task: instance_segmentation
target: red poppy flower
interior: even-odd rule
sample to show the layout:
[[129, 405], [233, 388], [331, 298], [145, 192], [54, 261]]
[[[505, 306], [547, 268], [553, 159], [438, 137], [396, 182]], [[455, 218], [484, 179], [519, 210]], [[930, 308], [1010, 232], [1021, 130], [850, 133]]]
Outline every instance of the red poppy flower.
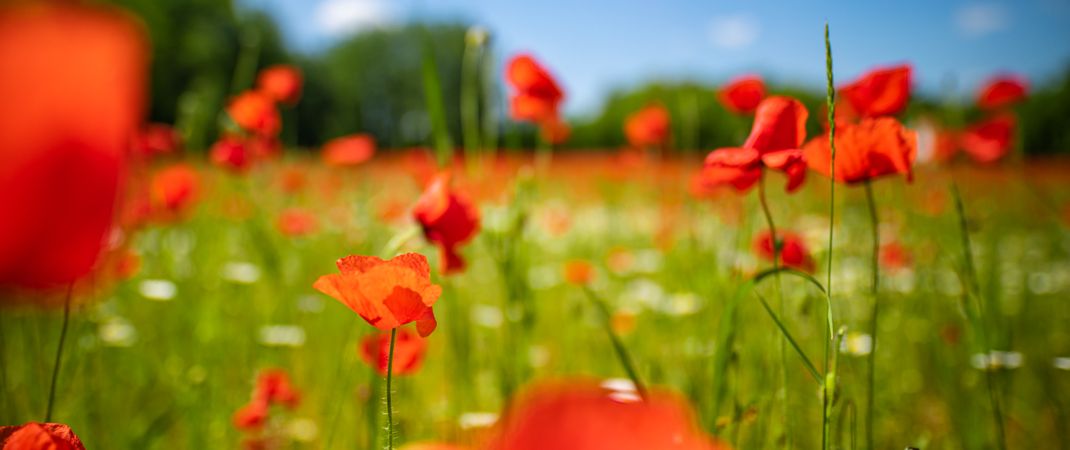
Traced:
[[[838, 129], [836, 137], [835, 179], [839, 182], [849, 184], [856, 183], [892, 174], [903, 174], [908, 181], [912, 181], [913, 175], [912, 169], [917, 153], [916, 133], [906, 129], [894, 118], [886, 117], [874, 119], [864, 119], [856, 124], [848, 124]], [[826, 176], [829, 175], [830, 150], [827, 136], [824, 135], [813, 139], [804, 147], [806, 161], [810, 168]]]
[[740, 192], [747, 192], [761, 177], [761, 159], [757, 150], [746, 148], [720, 148], [707, 155], [703, 169], [700, 173], [698, 183], [707, 188], [723, 185], [730, 185]]
[[232, 98], [226, 108], [228, 114], [238, 126], [251, 133], [269, 136], [277, 135], [281, 128], [281, 119], [272, 97], [257, 91], [245, 91]]
[[232, 419], [234, 426], [241, 430], [249, 430], [258, 429], [262, 427], [266, 421], [269, 411], [269, 406], [266, 402], [260, 401], [254, 400], [236, 411]]
[[300, 402], [300, 393], [293, 386], [287, 373], [283, 369], [274, 368], [272, 369], [264, 369], [258, 374], [257, 381], [253, 396], [254, 402], [262, 402], [266, 404], [280, 404], [290, 409], [294, 409]]
[[32, 422], [17, 426], [0, 426], [0, 448], [7, 450], [86, 450], [83, 444], [73, 432], [68, 425], [57, 423], [41, 423]]
[[805, 140], [806, 134], [805, 124], [808, 116], [808, 112], [802, 103], [790, 97], [774, 96], [762, 101], [757, 108], [755, 118], [751, 132], [743, 147], [756, 150], [762, 155], [774, 151], [799, 149]]
[[960, 143], [963, 149], [971, 158], [980, 163], [993, 163], [1005, 157], [1010, 151], [1013, 145], [1016, 125], [1016, 118], [1007, 112], [981, 121], [969, 127], [961, 134]]
[[558, 113], [557, 109], [558, 105], [556, 101], [537, 96], [521, 93], [512, 97], [510, 101], [510, 115], [514, 120], [540, 123], [556, 117]]
[[374, 155], [376, 148], [376, 142], [373, 136], [366, 134], [354, 134], [333, 139], [327, 142], [323, 147], [322, 156], [324, 162], [328, 165], [337, 167], [352, 166], [358, 165], [368, 160]]
[[180, 215], [189, 210], [200, 194], [200, 177], [192, 166], [185, 164], [175, 164], [159, 171], [152, 178], [150, 190], [152, 202], [155, 210], [164, 212], [170, 215]]
[[248, 159], [255, 163], [256, 162], [274, 159], [281, 155], [282, 151], [282, 144], [276, 136], [253, 135], [245, 138], [244, 141], [248, 155]]
[[618, 391], [603, 387], [594, 381], [583, 380], [571, 382], [549, 382], [526, 389], [514, 399], [498, 424], [485, 448], [490, 450], [579, 449], [648, 450], [655, 449], [701, 450], [727, 449], [696, 426], [693, 412], [682, 397], [666, 392], [654, 391], [644, 400], [632, 391]]
[[718, 97], [722, 105], [730, 111], [736, 114], [753, 114], [766, 94], [766, 88], [762, 79], [755, 75], [749, 75], [734, 79], [720, 89], [718, 93]]
[[1004, 76], [999, 76], [987, 81], [981, 88], [978, 93], [977, 103], [978, 107], [987, 110], [996, 110], [1011, 105], [1020, 101], [1026, 97], [1028, 90], [1028, 84], [1026, 80], [1015, 76], [1006, 75]]
[[[814, 262], [810, 255], [809, 251], [801, 237], [789, 231], [778, 230], [777, 235], [780, 245], [780, 265], [803, 271], [810, 272], [814, 270]], [[766, 230], [757, 235], [754, 242], [755, 252], [764, 259], [774, 261], [774, 248], [771, 234]]]
[[302, 85], [302, 75], [300, 70], [294, 66], [286, 65], [274, 65], [261, 70], [257, 79], [257, 90], [265, 94], [276, 101], [284, 104], [291, 105], [296, 104], [301, 95]]
[[567, 123], [556, 117], [540, 122], [540, 137], [546, 142], [552, 145], [559, 145], [567, 141], [571, 134], [571, 130]]
[[563, 99], [563, 93], [552, 75], [529, 54], [520, 54], [515, 56], [507, 63], [506, 72], [506, 79], [518, 92], [545, 99], [555, 103]]
[[282, 211], [279, 215], [276, 224], [279, 231], [284, 235], [292, 237], [299, 237], [308, 235], [314, 233], [318, 228], [318, 220], [316, 216], [305, 210], [296, 208], [292, 208]]
[[417, 202], [413, 211], [415, 218], [421, 225], [426, 238], [439, 246], [442, 257], [442, 273], [451, 273], [461, 270], [465, 267], [465, 262], [457, 252], [457, 247], [473, 238], [478, 231], [480, 224], [479, 212], [466, 198], [453, 191], [450, 185], [451, 179], [449, 172], [443, 172], [434, 176]]
[[210, 160], [214, 165], [235, 173], [242, 173], [246, 171], [251, 167], [252, 159], [245, 141], [239, 137], [235, 136], [225, 136], [212, 145], [210, 152]]
[[909, 267], [912, 262], [912, 258], [910, 252], [903, 246], [899, 243], [894, 241], [880, 246], [880, 259], [881, 267], [893, 271]]
[[910, 97], [912, 69], [910, 65], [901, 65], [892, 67], [880, 68], [870, 71], [854, 82], [840, 88], [840, 93], [849, 104], [852, 110], [864, 118], [899, 114], [905, 109]]
[[411, 322], [416, 322], [419, 335], [427, 337], [437, 326], [432, 307], [441, 294], [441, 287], [431, 283], [429, 266], [423, 254], [407, 253], [386, 261], [372, 256], [348, 256], [337, 261], [340, 274], [331, 274], [320, 277], [312, 286], [321, 292], [343, 303], [372, 325], [383, 330], [390, 330]]
[[[407, 328], [399, 328], [395, 345], [394, 360], [392, 369], [395, 375], [406, 375], [414, 373], [421, 367], [427, 346], [427, 340]], [[365, 363], [374, 368], [383, 376], [387, 375], [390, 337], [390, 333], [378, 333], [364, 337], [360, 349], [360, 356]]]
[[172, 155], [179, 153], [182, 147], [182, 139], [178, 132], [170, 125], [158, 123], [145, 125], [135, 137], [134, 150], [135, 154], [150, 159], [157, 156]]
[[66, 285], [86, 274], [95, 264], [116, 213], [125, 159], [142, 117], [148, 48], [142, 29], [129, 16], [114, 9], [75, 2], [0, 2], [0, 111], [0, 285], [43, 288]]
[[669, 112], [662, 105], [650, 105], [629, 116], [624, 124], [624, 132], [631, 146], [638, 148], [653, 147], [658, 148], [667, 144], [671, 133]]
[[564, 266], [564, 277], [567, 282], [576, 285], [586, 285], [591, 283], [595, 276], [595, 269], [590, 262], [581, 260], [574, 260], [567, 262]]

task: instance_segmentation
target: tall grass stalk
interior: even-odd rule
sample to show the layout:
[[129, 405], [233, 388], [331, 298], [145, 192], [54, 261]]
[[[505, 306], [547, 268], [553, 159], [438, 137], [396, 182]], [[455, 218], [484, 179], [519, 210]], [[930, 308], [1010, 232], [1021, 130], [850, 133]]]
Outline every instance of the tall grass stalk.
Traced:
[[422, 57], [422, 74], [425, 100], [427, 111], [432, 127], [433, 146], [439, 167], [447, 167], [452, 157], [453, 145], [447, 125], [440, 79], [439, 78], [437, 65], [434, 58], [433, 47], [429, 37], [425, 31], [423, 36]]
[[[765, 177], [764, 169], [758, 183], [758, 197], [769, 232], [773, 250], [773, 268], [776, 272], [774, 281], [779, 315], [783, 316], [785, 311], [785, 305], [779, 272], [779, 262], [781, 245], [778, 238], [776, 228], [766, 196]], [[779, 372], [780, 380], [780, 386], [783, 397], [783, 405], [782, 418], [785, 436], [785, 446], [789, 449], [793, 447], [790, 423], [790, 413], [788, 393], [787, 356], [784, 340], [777, 339], [777, 343], [780, 362]]]
[[462, 57], [462, 77], [460, 97], [461, 105], [462, 136], [465, 152], [465, 156], [470, 172], [474, 169], [479, 159], [479, 154], [482, 150], [480, 131], [479, 108], [479, 86], [480, 62], [483, 52], [483, 44], [482, 39], [478, 38], [473, 30], [469, 30], [466, 36], [466, 41]]
[[879, 293], [879, 256], [880, 248], [879, 219], [871, 182], [867, 180], [864, 185], [871, 225], [872, 254], [871, 259], [871, 294], [873, 303], [870, 320], [871, 349], [867, 356], [868, 376], [866, 392], [866, 406], [865, 429], [868, 450], [873, 450], [875, 442], [873, 425], [875, 412], [875, 404], [874, 397], [876, 368], [875, 364], [878, 341], [878, 325], [880, 305]]
[[605, 301], [588, 286], [584, 286], [584, 290], [587, 296], [594, 305], [598, 311], [605, 331], [611, 342], [618, 359], [635, 387], [636, 391], [644, 401], [648, 399], [647, 392], [645, 385], [640, 378], [629, 353], [620, 338], [612, 328], [612, 316], [608, 306]]
[[51, 422], [55, 400], [55, 396], [58, 377], [60, 370], [69, 323], [70, 311], [74, 285], [72, 282], [67, 291], [64, 302], [64, 309], [63, 318], [59, 340], [57, 347], [50, 384], [48, 399], [44, 423]]
[[[826, 292], [827, 297], [826, 308], [827, 315], [826, 319], [829, 330], [833, 329], [834, 325], [833, 314], [832, 289], [833, 245], [835, 215], [835, 158], [836, 154], [835, 137], [836, 126], [835, 117], [835, 93], [833, 71], [833, 63], [828, 23], [826, 22], [824, 32], [826, 64], [827, 86], [826, 106], [828, 116], [830, 153], [829, 202], [829, 219]], [[831, 403], [834, 384], [827, 380], [835, 380], [835, 373], [829, 366], [829, 353], [834, 350], [832, 344], [834, 336], [830, 333], [825, 344], [825, 357], [826, 379], [822, 394], [823, 414], [822, 449], [829, 449], [831, 413]]]

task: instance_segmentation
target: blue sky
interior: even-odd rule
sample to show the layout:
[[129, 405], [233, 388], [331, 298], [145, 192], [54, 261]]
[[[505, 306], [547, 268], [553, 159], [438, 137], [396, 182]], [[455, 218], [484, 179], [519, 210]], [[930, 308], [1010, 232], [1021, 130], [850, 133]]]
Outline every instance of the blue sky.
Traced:
[[691, 79], [721, 81], [743, 73], [758, 73], [770, 80], [819, 88], [824, 81], [822, 27], [827, 20], [831, 27], [837, 82], [845, 82], [876, 65], [910, 62], [915, 66], [915, 85], [924, 92], [937, 93], [953, 79], [959, 94], [967, 94], [987, 77], [998, 72], [1018, 72], [1038, 84], [1051, 79], [1070, 67], [1070, 0], [935, 1], [913, 0], [883, 1], [824, 1], [805, 6], [795, 2], [668, 0], [634, 2], [598, 0], [238, 0], [244, 7], [264, 10], [276, 17], [292, 50], [315, 53], [350, 34], [413, 20], [462, 21], [486, 28], [492, 35], [498, 52], [507, 56], [522, 50], [532, 52], [556, 74], [567, 90], [566, 110], [572, 114], [595, 112], [609, 91], [656, 79]]

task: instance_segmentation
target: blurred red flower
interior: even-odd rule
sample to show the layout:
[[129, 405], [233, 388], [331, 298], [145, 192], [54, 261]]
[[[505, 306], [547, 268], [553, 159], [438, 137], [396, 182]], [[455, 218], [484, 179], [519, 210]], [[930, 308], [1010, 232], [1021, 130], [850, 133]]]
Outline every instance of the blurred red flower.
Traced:
[[880, 263], [883, 268], [893, 271], [909, 267], [913, 261], [909, 250], [903, 246], [898, 242], [894, 241], [882, 245], [880, 249]]
[[784, 150], [795, 150], [801, 148], [806, 136], [806, 123], [808, 112], [802, 103], [790, 97], [774, 96], [765, 99], [758, 106], [751, 132], [743, 147], [756, 150], [763, 156], [769, 152]]
[[[894, 118], [885, 117], [874, 119], [864, 119], [857, 123], [840, 125], [836, 137], [835, 180], [842, 183], [851, 184], [874, 179], [886, 175], [903, 174], [909, 182], [913, 179], [913, 166], [917, 152], [916, 133], [905, 128]], [[827, 135], [822, 135], [811, 140], [804, 148], [805, 159], [810, 168], [829, 177], [830, 150]]]
[[451, 186], [451, 176], [449, 172], [441, 172], [432, 178], [414, 207], [413, 214], [422, 227], [425, 237], [440, 247], [442, 268], [443, 273], [453, 273], [464, 269], [465, 262], [457, 251], [458, 246], [471, 240], [479, 230], [480, 218], [478, 209], [465, 197], [454, 191]]
[[645, 148], [649, 147], [658, 148], [665, 146], [671, 136], [670, 119], [669, 113], [665, 107], [657, 104], [647, 106], [629, 116], [626, 120], [624, 127], [624, 132], [631, 146], [638, 148]]
[[171, 126], [167, 124], [157, 123], [152, 123], [144, 126], [136, 135], [134, 141], [134, 150], [135, 154], [145, 158], [151, 159], [158, 156], [174, 155], [180, 152], [182, 148], [182, 139], [178, 132]]
[[279, 404], [291, 409], [295, 409], [300, 402], [300, 393], [293, 387], [288, 375], [283, 369], [275, 368], [261, 370], [258, 375], [256, 384], [253, 395], [254, 401], [261, 401], [267, 404]]
[[873, 69], [854, 82], [840, 88], [840, 93], [846, 100], [852, 110], [863, 118], [867, 118], [898, 114], [905, 109], [910, 97], [912, 72], [911, 66], [906, 64], [897, 66]]
[[425, 337], [433, 332], [437, 325], [432, 308], [441, 294], [441, 286], [431, 283], [429, 266], [425, 256], [409, 252], [386, 261], [372, 256], [348, 256], [336, 261], [341, 273], [321, 276], [313, 285], [315, 289], [343, 303], [372, 325], [382, 330], [390, 330], [411, 322], [416, 322], [418, 334]]
[[961, 134], [960, 141], [963, 150], [975, 161], [981, 163], [993, 163], [1005, 157], [1011, 150], [1014, 140], [1016, 125], [1016, 118], [1011, 113], [1002, 113], [983, 120], [970, 126]]
[[261, 92], [255, 91], [245, 91], [232, 98], [226, 108], [227, 113], [236, 124], [248, 132], [260, 135], [271, 136], [277, 135], [281, 128], [281, 119], [273, 98]]
[[31, 422], [17, 426], [0, 426], [0, 449], [9, 450], [85, 450], [84, 445], [68, 425], [57, 423], [41, 423]]
[[322, 154], [323, 161], [328, 165], [338, 167], [355, 166], [365, 162], [373, 156], [376, 150], [376, 142], [374, 137], [368, 134], [353, 134], [329, 140], [323, 147]]
[[509, 408], [494, 429], [485, 449], [490, 450], [568, 449], [575, 450], [650, 450], [654, 449], [705, 450], [728, 449], [702, 431], [696, 424], [693, 412], [682, 397], [668, 392], [654, 391], [643, 401], [635, 392], [614, 390], [600, 386], [598, 382], [589, 380], [573, 381], [545, 382], [525, 390], [509, 403]]
[[517, 91], [532, 96], [541, 98], [556, 103], [563, 99], [564, 95], [553, 76], [538, 62], [530, 54], [520, 54], [515, 56], [507, 63], [506, 72], [506, 79]]
[[296, 104], [301, 95], [303, 77], [299, 69], [290, 65], [274, 65], [261, 70], [258, 76], [256, 84], [258, 90], [277, 102], [288, 105]]
[[755, 75], [747, 75], [733, 80], [721, 88], [718, 93], [718, 97], [722, 105], [731, 112], [738, 114], [753, 114], [766, 94], [766, 88], [762, 79]]
[[593, 280], [596, 274], [594, 266], [590, 262], [582, 260], [573, 260], [565, 263], [564, 268], [564, 277], [567, 282], [572, 284], [581, 286], [590, 284]]
[[[407, 328], [398, 328], [397, 338], [395, 344], [394, 361], [392, 369], [395, 375], [406, 375], [414, 373], [421, 367], [427, 348], [427, 340]], [[390, 338], [390, 333], [376, 333], [365, 337], [362, 341], [360, 348], [360, 355], [363, 361], [371, 367], [376, 369], [383, 376], [387, 375]]]
[[305, 210], [297, 208], [290, 208], [281, 212], [278, 217], [276, 224], [279, 231], [284, 235], [291, 237], [299, 237], [308, 235], [316, 232], [318, 228], [318, 220], [315, 215]]
[[251, 167], [253, 160], [248, 149], [246, 142], [241, 137], [230, 135], [224, 136], [214, 143], [210, 151], [210, 161], [216, 166], [227, 170], [234, 173], [244, 173]]
[[3, 2], [0, 6], [0, 122], [0, 228], [0, 285], [40, 288], [63, 286], [85, 275], [97, 262], [103, 243], [116, 214], [126, 157], [142, 119], [148, 48], [143, 30], [132, 18], [116, 9], [76, 2]]
[[196, 201], [200, 193], [200, 177], [196, 170], [188, 164], [181, 163], [169, 166], [160, 170], [152, 177], [150, 189], [151, 199], [154, 211], [162, 213], [166, 216], [171, 217], [179, 216], [187, 212]]
[[[789, 231], [777, 230], [777, 236], [779, 244], [780, 265], [807, 272], [812, 272], [816, 266], [807, 247], [800, 236]], [[774, 261], [774, 247], [771, 234], [767, 229], [759, 233], [754, 240], [754, 251], [762, 258], [769, 261]]]
[[236, 411], [232, 419], [234, 426], [240, 430], [247, 430], [258, 429], [262, 427], [266, 421], [269, 411], [269, 406], [267, 403], [260, 401], [254, 399]]
[[567, 123], [557, 117], [553, 117], [540, 123], [540, 137], [546, 142], [553, 145], [558, 145], [567, 141], [571, 134], [571, 130]]
[[1024, 79], [1016, 76], [1008, 75], [1002, 75], [989, 80], [982, 86], [978, 92], [977, 99], [977, 104], [981, 109], [990, 110], [1000, 109], [1018, 102], [1022, 100], [1026, 97], [1028, 90], [1028, 82]]
[[558, 111], [557, 112], [558, 104], [556, 101], [528, 94], [520, 93], [512, 97], [510, 101], [510, 115], [514, 120], [538, 123], [557, 117]]

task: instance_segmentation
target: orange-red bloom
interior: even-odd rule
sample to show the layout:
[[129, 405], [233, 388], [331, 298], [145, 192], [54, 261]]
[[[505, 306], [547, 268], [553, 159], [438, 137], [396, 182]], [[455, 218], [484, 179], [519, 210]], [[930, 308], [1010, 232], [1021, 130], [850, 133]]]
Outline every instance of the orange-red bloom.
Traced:
[[300, 402], [300, 393], [293, 387], [288, 375], [284, 370], [276, 368], [262, 370], [258, 375], [256, 386], [253, 395], [254, 401], [259, 401], [269, 404], [279, 404], [293, 410]]
[[540, 123], [540, 137], [546, 142], [552, 145], [558, 145], [567, 141], [571, 134], [571, 129], [566, 122], [557, 117], [553, 117]]
[[555, 118], [558, 114], [558, 101], [524, 93], [520, 93], [511, 97], [510, 104], [510, 115], [515, 120], [539, 123]]
[[977, 102], [978, 107], [987, 110], [993, 110], [1002, 108], [1018, 102], [1022, 100], [1026, 97], [1028, 90], [1028, 84], [1026, 80], [1015, 76], [1006, 75], [996, 77], [987, 81], [981, 88], [978, 93]]
[[[913, 167], [917, 152], [916, 134], [905, 128], [894, 118], [885, 117], [874, 119], [864, 119], [856, 124], [845, 124], [837, 129], [836, 140], [835, 176], [837, 182], [852, 184], [891, 174], [903, 174], [909, 182], [913, 180]], [[830, 152], [827, 134], [811, 140], [804, 148], [805, 159], [810, 168], [828, 177]]]
[[267, 419], [269, 411], [269, 406], [267, 403], [260, 401], [254, 399], [236, 411], [232, 419], [234, 426], [241, 430], [247, 430], [258, 429], [262, 427]]
[[296, 104], [301, 95], [303, 77], [299, 69], [290, 65], [274, 65], [261, 70], [257, 79], [257, 89], [277, 102], [289, 105]]
[[747, 75], [733, 80], [721, 88], [718, 93], [718, 97], [722, 105], [730, 111], [736, 114], [753, 114], [766, 94], [766, 88], [762, 79], [755, 75]]
[[305, 236], [314, 233], [318, 228], [318, 220], [315, 215], [305, 210], [297, 208], [291, 208], [283, 211], [279, 214], [276, 224], [279, 231], [286, 236], [295, 237]]
[[[809, 272], [814, 270], [814, 262], [807, 247], [801, 237], [789, 231], [778, 230], [777, 235], [779, 246], [780, 265], [787, 267]], [[764, 259], [774, 261], [774, 246], [771, 234], [767, 229], [757, 235], [754, 242], [755, 252]]]
[[[392, 369], [394, 375], [406, 375], [414, 373], [421, 367], [427, 348], [427, 340], [405, 327], [398, 329], [397, 338], [395, 344], [394, 359]], [[389, 353], [390, 333], [376, 333], [365, 337], [362, 341], [360, 348], [360, 356], [365, 363], [374, 368], [382, 375], [387, 375]]]
[[0, 426], [0, 448], [7, 450], [86, 450], [83, 444], [73, 432], [68, 425], [57, 423], [41, 423], [32, 422], [17, 426]]
[[899, 114], [905, 109], [910, 97], [912, 71], [911, 66], [905, 65], [876, 69], [867, 73], [857, 80], [840, 88], [840, 94], [846, 99], [852, 110], [864, 118]]
[[562, 99], [564, 95], [553, 76], [529, 54], [520, 54], [513, 57], [508, 63], [506, 69], [506, 79], [518, 91], [529, 95], [546, 99], [556, 103]]
[[624, 132], [630, 145], [637, 148], [645, 148], [649, 147], [660, 148], [667, 144], [671, 135], [670, 116], [666, 108], [660, 105], [650, 105], [629, 116], [624, 124]]
[[1010, 151], [1013, 145], [1016, 126], [1016, 119], [1011, 113], [1002, 113], [972, 125], [963, 132], [960, 138], [962, 149], [974, 160], [980, 163], [993, 163], [1005, 157]]
[[154, 175], [151, 181], [150, 191], [152, 204], [155, 210], [170, 215], [180, 215], [188, 211], [200, 194], [200, 177], [192, 166], [185, 164], [175, 164], [161, 170]]
[[214, 165], [235, 173], [243, 173], [251, 167], [252, 162], [252, 158], [244, 140], [236, 136], [225, 136], [214, 143], [210, 151], [210, 160]]
[[141, 28], [128, 16], [114, 9], [72, 2], [2, 2], [0, 10], [0, 198], [0, 284], [42, 288], [65, 285], [86, 274], [96, 262], [116, 212], [125, 161], [142, 116], [147, 62], [147, 44]]
[[912, 262], [912, 258], [909, 250], [897, 242], [893, 241], [885, 244], [880, 247], [880, 263], [882, 268], [894, 271], [905, 268], [910, 266]]
[[565, 95], [553, 77], [536, 61], [530, 55], [522, 54], [511, 59], [506, 66], [506, 78], [516, 91], [510, 99], [510, 115], [514, 120], [534, 122], [540, 125], [540, 132], [544, 140], [552, 144], [564, 142], [568, 138], [569, 130], [558, 114], [559, 106]]
[[694, 415], [687, 403], [678, 395], [661, 391], [652, 391], [646, 400], [640, 399], [635, 392], [618, 391], [603, 387], [594, 381], [582, 380], [573, 382], [548, 382], [525, 390], [514, 400], [495, 428], [486, 450], [582, 449], [644, 450], [661, 449], [692, 450], [713, 450], [726, 448], [705, 433], [696, 425]]
[[260, 135], [271, 136], [277, 135], [281, 128], [281, 119], [273, 98], [264, 93], [256, 91], [245, 91], [232, 98], [226, 108], [227, 113], [237, 125], [248, 132]]
[[596, 273], [594, 267], [590, 262], [582, 260], [573, 260], [565, 263], [564, 268], [564, 277], [567, 282], [576, 285], [587, 285], [593, 281]]
[[353, 134], [329, 140], [324, 146], [322, 152], [323, 161], [328, 165], [337, 167], [354, 166], [361, 164], [368, 160], [374, 155], [376, 148], [376, 142], [373, 136], [366, 134]]
[[442, 256], [441, 261], [443, 273], [451, 273], [462, 270], [466, 264], [457, 251], [458, 246], [467, 242], [475, 236], [480, 226], [480, 217], [478, 211], [467, 198], [454, 191], [451, 186], [451, 177], [448, 171], [434, 176], [415, 205], [413, 212], [416, 219], [421, 225], [426, 238], [439, 246]]
[[343, 303], [372, 325], [382, 330], [390, 330], [411, 322], [416, 322], [420, 336], [428, 336], [437, 326], [432, 307], [441, 294], [441, 286], [431, 283], [429, 266], [423, 254], [407, 253], [386, 261], [372, 256], [348, 256], [336, 261], [341, 273], [321, 276], [312, 286], [319, 291]]
[[182, 139], [178, 132], [170, 125], [158, 123], [152, 123], [143, 127], [135, 137], [134, 142], [134, 153], [148, 159], [158, 156], [173, 155], [179, 153], [182, 147]]
[[808, 116], [808, 112], [802, 103], [790, 97], [778, 96], [773, 96], [762, 101], [758, 106], [751, 132], [743, 147], [757, 150], [763, 156], [769, 152], [800, 149], [806, 137], [806, 120]]

